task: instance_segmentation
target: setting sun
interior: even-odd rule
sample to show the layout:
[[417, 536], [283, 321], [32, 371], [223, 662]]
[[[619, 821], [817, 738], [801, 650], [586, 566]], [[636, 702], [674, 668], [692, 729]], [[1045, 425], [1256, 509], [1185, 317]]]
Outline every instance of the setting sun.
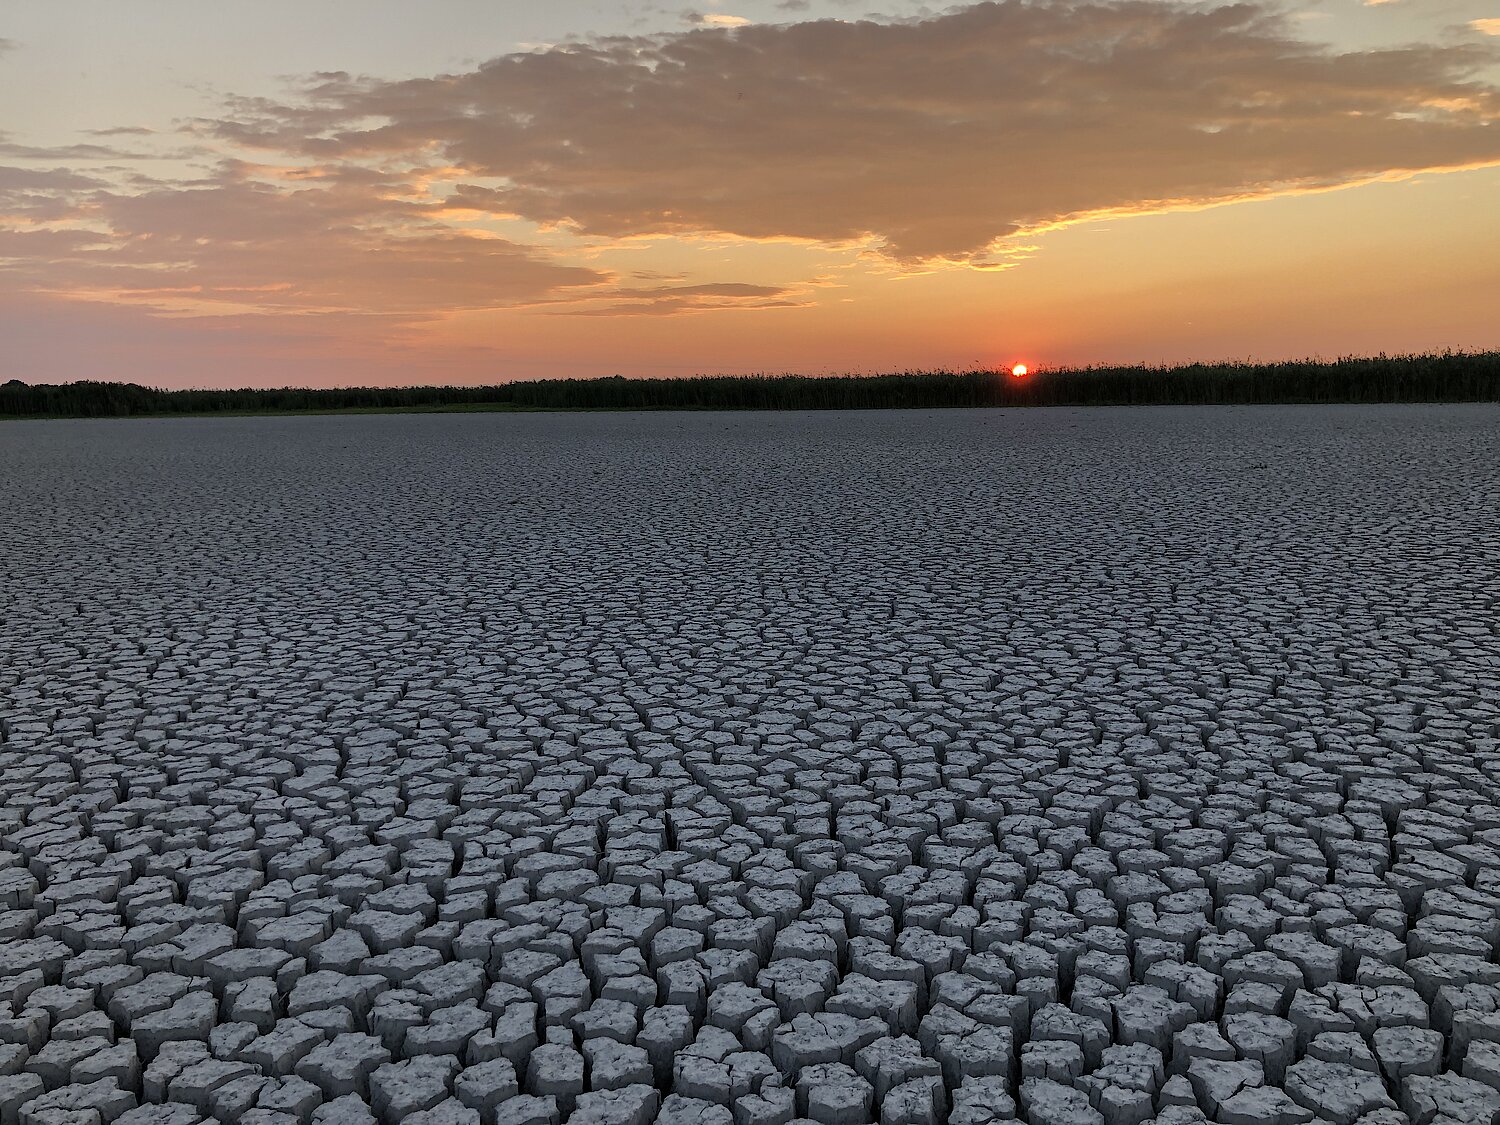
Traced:
[[1015, 364], [1011, 370], [1011, 374], [1015, 377], [1020, 378], [1025, 377], [1028, 373], [1028, 367], [1024, 364]]

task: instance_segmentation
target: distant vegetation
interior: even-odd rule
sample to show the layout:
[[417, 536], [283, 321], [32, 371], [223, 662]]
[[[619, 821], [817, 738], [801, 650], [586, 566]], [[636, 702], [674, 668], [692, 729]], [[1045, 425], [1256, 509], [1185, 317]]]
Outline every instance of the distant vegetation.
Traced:
[[128, 383], [80, 382], [57, 385], [0, 384], [0, 415], [90, 417], [219, 413], [438, 410], [856, 409], [912, 407], [1129, 405], [1500, 401], [1500, 352], [1450, 352], [1438, 354], [1254, 364], [1236, 363], [1044, 369], [1018, 379], [1005, 372], [921, 372], [847, 377], [764, 376], [526, 381], [484, 386], [354, 387], [168, 391]]

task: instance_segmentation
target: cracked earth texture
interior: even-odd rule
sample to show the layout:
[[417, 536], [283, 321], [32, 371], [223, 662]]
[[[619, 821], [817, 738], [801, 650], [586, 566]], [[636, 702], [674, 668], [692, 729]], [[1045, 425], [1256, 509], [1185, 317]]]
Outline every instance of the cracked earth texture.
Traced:
[[581, 1125], [1135, 1124], [1495, 1125], [1500, 1106], [1500, 410], [1477, 406], [745, 415], [491, 415], [13, 423], [0, 435], [0, 1125], [288, 1124]]

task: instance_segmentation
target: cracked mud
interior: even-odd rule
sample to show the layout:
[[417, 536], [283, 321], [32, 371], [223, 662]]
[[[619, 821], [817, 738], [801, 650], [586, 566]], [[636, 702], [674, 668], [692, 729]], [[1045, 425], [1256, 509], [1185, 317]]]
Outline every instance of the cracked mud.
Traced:
[[743, 415], [476, 415], [5, 424], [0, 441], [0, 1124], [650, 1125], [1100, 1124], [1495, 1125], [1500, 1102], [1500, 411], [1480, 406]]

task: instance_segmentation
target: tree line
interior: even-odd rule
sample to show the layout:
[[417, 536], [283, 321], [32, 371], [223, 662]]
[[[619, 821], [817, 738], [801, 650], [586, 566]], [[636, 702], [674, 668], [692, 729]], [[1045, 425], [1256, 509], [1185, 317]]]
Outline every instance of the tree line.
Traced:
[[517, 409], [674, 410], [793, 410], [1019, 406], [1151, 405], [1500, 401], [1500, 352], [1449, 352], [1435, 354], [1315, 359], [1269, 363], [1230, 362], [1044, 369], [1020, 378], [996, 371], [923, 372], [846, 376], [772, 375], [532, 380], [480, 386], [441, 386], [168, 390], [131, 383], [83, 381], [60, 384], [29, 384], [16, 380], [0, 385], [0, 417], [71, 417], [358, 410]]

